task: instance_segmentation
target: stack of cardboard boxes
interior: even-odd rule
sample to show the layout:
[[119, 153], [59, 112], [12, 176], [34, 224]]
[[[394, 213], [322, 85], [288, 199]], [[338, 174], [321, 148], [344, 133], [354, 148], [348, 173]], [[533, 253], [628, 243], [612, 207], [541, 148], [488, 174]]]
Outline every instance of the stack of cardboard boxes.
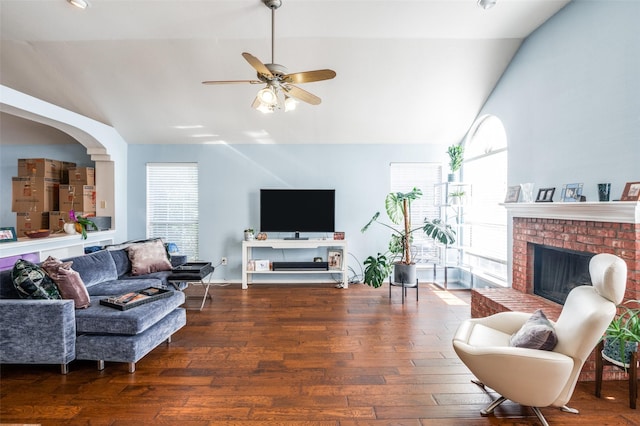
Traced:
[[69, 220], [69, 210], [73, 209], [78, 214], [95, 214], [96, 209], [95, 178], [95, 169], [91, 167], [76, 167], [75, 163], [43, 158], [18, 159], [18, 176], [12, 178], [12, 211], [16, 213], [16, 233], [18, 237], [24, 236], [25, 232], [46, 229], [56, 232], [62, 230], [63, 224]]

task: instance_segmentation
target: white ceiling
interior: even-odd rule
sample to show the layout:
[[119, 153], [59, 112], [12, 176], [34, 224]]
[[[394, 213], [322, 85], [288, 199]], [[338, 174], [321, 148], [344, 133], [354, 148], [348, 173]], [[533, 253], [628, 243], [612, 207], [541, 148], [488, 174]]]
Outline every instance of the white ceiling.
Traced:
[[[250, 84], [203, 86], [202, 80], [255, 79], [255, 72], [240, 54], [248, 51], [266, 63], [271, 61], [271, 11], [259, 0], [89, 0], [91, 6], [84, 11], [71, 6], [64, 0], [0, 0], [0, 80], [1, 84], [113, 126], [127, 142], [143, 144], [230, 143], [427, 143], [450, 144], [460, 141], [524, 38], [571, 0], [500, 0], [490, 11], [479, 8], [474, 0], [283, 0], [283, 6], [275, 12], [275, 62], [287, 66], [290, 72], [329, 68], [337, 71], [336, 79], [299, 85], [322, 99], [320, 106], [301, 104], [295, 112], [263, 114], [249, 107], [260, 86]], [[26, 122], [3, 115], [2, 143], [11, 143], [14, 129]]]

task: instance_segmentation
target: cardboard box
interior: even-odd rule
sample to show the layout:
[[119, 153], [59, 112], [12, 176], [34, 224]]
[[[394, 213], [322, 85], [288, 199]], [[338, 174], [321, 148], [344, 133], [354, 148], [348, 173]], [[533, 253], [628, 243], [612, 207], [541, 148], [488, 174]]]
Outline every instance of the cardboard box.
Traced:
[[68, 210], [81, 211], [87, 213], [96, 213], [96, 195], [95, 186], [91, 185], [60, 185], [59, 192], [59, 211], [70, 211]]
[[42, 177], [52, 179], [61, 179], [61, 169], [62, 165], [61, 161], [43, 158], [31, 158], [29, 159], [18, 159], [18, 177]]
[[[66, 222], [70, 221], [69, 215], [69, 211], [50, 211], [49, 214], [49, 225], [48, 229], [54, 232], [59, 232], [64, 231], [63, 227]], [[83, 212], [74, 211], [77, 216], [83, 216], [86, 214]]]
[[75, 168], [77, 163], [73, 162], [62, 161], [61, 164], [61, 175], [60, 180], [61, 178], [61, 184], [69, 184], [69, 169], [71, 168]]
[[68, 167], [68, 181], [69, 185], [95, 185], [95, 169], [92, 167]]
[[59, 179], [53, 179], [41, 177], [12, 177], [12, 211], [17, 212], [47, 212], [53, 210], [58, 210], [59, 198]]
[[17, 237], [24, 237], [26, 231], [34, 231], [42, 229], [49, 229], [49, 212], [18, 212], [16, 219], [16, 229]]

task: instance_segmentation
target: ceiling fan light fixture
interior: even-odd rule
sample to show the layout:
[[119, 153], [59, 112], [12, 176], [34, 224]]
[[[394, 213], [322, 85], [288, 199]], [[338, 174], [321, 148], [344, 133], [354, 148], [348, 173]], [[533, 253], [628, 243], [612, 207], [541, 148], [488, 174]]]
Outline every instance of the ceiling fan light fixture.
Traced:
[[477, 5], [485, 10], [487, 10], [495, 6], [497, 2], [497, 0], [478, 0]]
[[294, 99], [293, 98], [288, 96], [289, 95], [285, 95], [284, 108], [285, 112], [287, 112], [295, 110], [297, 106], [298, 102]]
[[81, 9], [86, 9], [89, 5], [89, 3], [85, 0], [67, 0], [68, 3], [72, 5]]
[[270, 85], [258, 91], [257, 97], [262, 104], [269, 105], [277, 105], [277, 96], [274, 89]]

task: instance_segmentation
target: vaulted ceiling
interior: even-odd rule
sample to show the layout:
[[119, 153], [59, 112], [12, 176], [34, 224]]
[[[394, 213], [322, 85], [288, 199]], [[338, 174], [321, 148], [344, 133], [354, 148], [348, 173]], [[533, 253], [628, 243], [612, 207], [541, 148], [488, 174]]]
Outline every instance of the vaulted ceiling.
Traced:
[[[275, 13], [275, 62], [286, 66], [291, 72], [330, 68], [338, 73], [335, 79], [298, 85], [323, 99], [319, 106], [300, 104], [295, 111], [264, 114], [249, 107], [261, 86], [246, 84], [204, 86], [202, 80], [256, 79], [256, 73], [240, 54], [248, 51], [265, 63], [271, 62], [271, 11], [259, 0], [89, 0], [90, 7], [82, 11], [61, 0], [0, 0], [0, 84], [113, 126], [128, 143], [147, 144], [228, 143], [334, 144], [347, 143], [457, 143], [464, 135], [524, 39], [570, 0], [500, 0], [489, 11], [478, 7], [475, 0], [282, 0], [283, 5]], [[6, 144], [29, 122], [2, 114], [1, 140]], [[50, 132], [43, 131], [43, 138], [55, 138]]]

